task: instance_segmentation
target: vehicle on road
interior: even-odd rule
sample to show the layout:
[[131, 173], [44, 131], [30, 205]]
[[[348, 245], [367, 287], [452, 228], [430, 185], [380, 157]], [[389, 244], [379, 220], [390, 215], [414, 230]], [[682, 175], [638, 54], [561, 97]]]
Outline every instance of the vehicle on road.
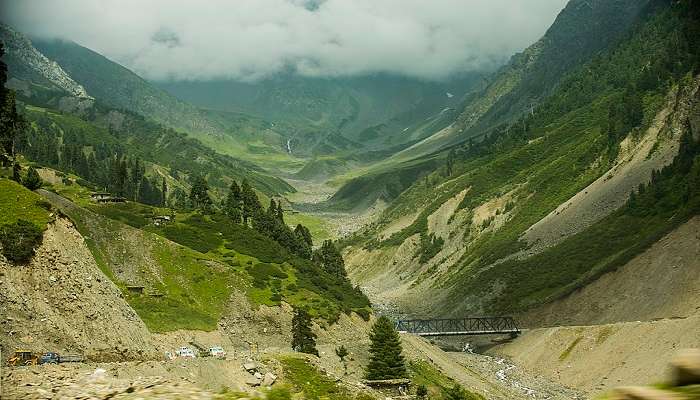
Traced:
[[39, 358], [35, 353], [34, 355], [31, 351], [23, 350], [18, 350], [14, 352], [13, 357], [9, 358], [8, 363], [10, 366], [37, 365]]
[[221, 359], [225, 359], [226, 357], [226, 353], [222, 347], [220, 346], [213, 346], [208, 349], [208, 353], [213, 357]]
[[184, 358], [196, 358], [196, 355], [192, 349], [188, 347], [184, 346], [182, 347], [181, 347], [176, 351], [176, 355], [179, 357]]
[[52, 352], [46, 352], [40, 357], [39, 362], [41, 364], [58, 364], [60, 361], [60, 357], [58, 353]]

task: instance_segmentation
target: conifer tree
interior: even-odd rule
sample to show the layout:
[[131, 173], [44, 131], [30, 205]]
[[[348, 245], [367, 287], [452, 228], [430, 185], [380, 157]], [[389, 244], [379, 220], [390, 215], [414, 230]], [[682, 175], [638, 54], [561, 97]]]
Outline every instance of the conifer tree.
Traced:
[[241, 211], [242, 201], [241, 190], [237, 182], [233, 181], [230, 186], [228, 194], [224, 204], [224, 212], [233, 222], [237, 224], [241, 222]]
[[279, 201], [277, 202], [276, 215], [277, 219], [284, 224], [284, 216], [281, 201]]
[[192, 205], [195, 209], [201, 210], [205, 212], [210, 212], [212, 205], [212, 201], [208, 194], [208, 184], [205, 178], [201, 176], [196, 176], [193, 180], [192, 186], [189, 198]]
[[248, 224], [248, 221], [254, 218], [257, 218], [262, 211], [262, 207], [254, 191], [250, 185], [247, 180], [244, 179], [241, 185], [242, 209], [242, 215], [244, 224]]
[[319, 355], [316, 346], [316, 336], [311, 329], [311, 317], [305, 310], [296, 308], [294, 311], [294, 315], [292, 321], [292, 347], [294, 351], [310, 354]]
[[300, 224], [296, 224], [298, 225], [295, 228], [294, 233], [306, 243], [309, 247], [313, 245], [312, 235], [311, 234], [308, 228]]
[[[17, 111], [14, 92], [6, 88], [5, 84], [7, 80], [7, 67], [5, 63], [0, 60], [0, 159], [2, 166], [9, 166], [14, 157], [14, 144], [15, 138], [19, 132], [25, 129], [26, 122]], [[0, 42], [0, 58], [5, 54], [3, 43]]]
[[313, 260], [319, 264], [325, 271], [339, 278], [347, 279], [347, 273], [345, 269], [344, 261], [340, 252], [335, 246], [331, 240], [325, 240], [322, 245], [321, 248], [316, 251], [313, 256]]
[[161, 189], [161, 199], [160, 203], [161, 207], [165, 207], [167, 202], [167, 187], [166, 178], [162, 176]]
[[375, 323], [370, 334], [371, 345], [370, 346], [370, 361], [366, 369], [366, 379], [375, 380], [406, 378], [407, 374], [399, 334], [396, 332], [392, 323], [386, 316], [381, 316]]
[[27, 175], [23, 181], [23, 185], [30, 190], [35, 190], [41, 187], [42, 181], [37, 171], [34, 167], [30, 167], [28, 171]]

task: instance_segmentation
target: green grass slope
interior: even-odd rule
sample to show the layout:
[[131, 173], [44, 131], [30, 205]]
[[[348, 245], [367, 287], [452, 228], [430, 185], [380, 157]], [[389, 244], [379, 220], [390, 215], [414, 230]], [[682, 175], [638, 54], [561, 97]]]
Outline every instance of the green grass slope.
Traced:
[[[278, 305], [283, 301], [293, 306], [306, 308], [314, 317], [333, 322], [343, 313], [355, 312], [367, 317], [370, 311], [368, 301], [359, 290], [332, 277], [311, 262], [293, 256], [275, 242], [247, 227], [231, 223], [225, 216], [216, 214], [206, 216], [196, 213], [178, 213], [173, 221], [165, 225], [152, 224], [152, 216], [169, 214], [170, 210], [156, 208], [133, 202], [121, 204], [92, 204], [87, 197], [90, 191], [76, 189], [76, 184], [68, 186], [54, 185], [52, 189], [68, 197], [72, 202], [56, 194], [47, 194], [48, 198], [72, 219], [87, 242], [100, 267], [122, 288], [129, 302], [153, 331], [191, 329], [214, 330], [233, 290], [244, 292], [253, 305]], [[145, 286], [146, 294], [133, 294], [126, 286]], [[161, 294], [152, 297], [149, 293]]]

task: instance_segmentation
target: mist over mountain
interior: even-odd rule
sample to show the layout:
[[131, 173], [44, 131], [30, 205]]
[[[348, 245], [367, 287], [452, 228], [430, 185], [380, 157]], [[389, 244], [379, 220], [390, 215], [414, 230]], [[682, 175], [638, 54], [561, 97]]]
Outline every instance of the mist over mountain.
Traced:
[[311, 3], [285, 0], [263, 0], [188, 2], [155, 1], [143, 2], [134, 0], [97, 2], [66, 0], [50, 2], [9, 0], [2, 3], [3, 20], [31, 36], [72, 40], [119, 62], [147, 79], [200, 80], [225, 79], [254, 80], [290, 70], [302, 76], [342, 76], [389, 73], [427, 79], [444, 79], [456, 73], [494, 67], [541, 36], [546, 28], [565, 4], [565, 0], [468, 0], [411, 1], [371, 0], [350, 1], [332, 0]]

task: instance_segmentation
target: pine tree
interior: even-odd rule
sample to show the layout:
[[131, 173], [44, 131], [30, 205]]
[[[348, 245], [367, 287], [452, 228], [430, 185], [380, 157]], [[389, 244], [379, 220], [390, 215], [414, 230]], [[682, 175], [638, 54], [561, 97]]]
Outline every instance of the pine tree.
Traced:
[[209, 189], [208, 184], [205, 178], [201, 176], [196, 176], [193, 180], [189, 198], [193, 208], [200, 210], [204, 212], [210, 212], [213, 204], [208, 192]]
[[306, 243], [309, 247], [313, 246], [313, 243], [312, 236], [308, 228], [300, 224], [296, 224], [298, 225], [295, 228], [294, 233]]
[[224, 206], [224, 212], [233, 222], [237, 224], [241, 222], [241, 215], [242, 197], [241, 190], [236, 181], [233, 181], [229, 189], [229, 192], [225, 201]]
[[371, 380], [377, 380], [406, 378], [407, 374], [399, 335], [395, 330], [391, 321], [385, 316], [381, 316], [375, 323], [370, 334], [371, 345], [370, 346], [370, 361], [366, 370], [366, 379]]
[[253, 218], [257, 218], [262, 212], [262, 207], [254, 191], [250, 185], [247, 180], [244, 179], [241, 185], [241, 195], [243, 204], [242, 207], [242, 215], [244, 224], [248, 224], [248, 221]]
[[167, 191], [168, 191], [166, 179], [165, 177], [162, 177], [161, 188], [161, 199], [160, 203], [161, 207], [165, 207], [167, 202]]
[[30, 190], [35, 190], [41, 187], [42, 183], [43, 183], [37, 171], [34, 167], [30, 167], [28, 171], [27, 175], [23, 181], [23, 185]]
[[451, 149], [448, 154], [446, 162], [446, 173], [448, 177], [452, 175], [453, 174], [453, 170], [456, 157], [456, 153], [454, 149]]
[[316, 346], [316, 337], [311, 328], [311, 323], [312, 323], [310, 315], [304, 309], [295, 309], [292, 321], [292, 347], [294, 351], [310, 354], [319, 355]]
[[284, 224], [284, 215], [281, 202], [282, 201], [278, 201], [277, 204], [276, 212], [276, 216], [279, 221]]
[[[26, 129], [26, 123], [22, 117], [17, 112], [14, 92], [6, 88], [5, 84], [7, 80], [7, 67], [5, 63], [0, 60], [0, 159], [2, 166], [9, 166], [14, 157], [14, 145], [15, 139], [18, 133]], [[0, 41], [0, 58], [5, 54], [4, 47]]]
[[313, 260], [323, 268], [327, 272], [341, 279], [347, 279], [347, 274], [342, 256], [331, 240], [325, 240], [322, 245], [321, 248], [316, 251], [313, 256]]

